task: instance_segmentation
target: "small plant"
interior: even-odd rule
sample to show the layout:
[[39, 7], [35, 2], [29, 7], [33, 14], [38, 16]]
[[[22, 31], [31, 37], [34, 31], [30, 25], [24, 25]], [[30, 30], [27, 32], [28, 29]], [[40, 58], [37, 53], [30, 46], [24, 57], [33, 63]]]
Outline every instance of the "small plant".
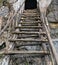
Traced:
[[25, 65], [28, 65], [28, 63], [27, 61]]

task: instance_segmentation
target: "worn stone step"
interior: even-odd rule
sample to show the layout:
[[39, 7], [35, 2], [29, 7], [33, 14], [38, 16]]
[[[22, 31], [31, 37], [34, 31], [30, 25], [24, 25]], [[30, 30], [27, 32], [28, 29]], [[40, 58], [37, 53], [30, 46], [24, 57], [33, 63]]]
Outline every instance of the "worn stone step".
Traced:
[[20, 21], [27, 22], [35, 22], [40, 21], [41, 23], [41, 20], [35, 20], [25, 19], [27, 20], [22, 20]]
[[40, 19], [40, 17], [21, 17], [21, 19]]
[[22, 13], [26, 14], [24, 13], [29, 14], [30, 13], [31, 14], [35, 13], [33, 14], [37, 13], [36, 14], [39, 12], [35, 11], [26, 11]]
[[39, 17], [41, 16], [39, 15], [33, 15], [35, 16], [31, 15], [23, 15], [22, 13], [21, 17], [33, 17], [31, 18], [36, 17], [34, 18]]
[[48, 44], [47, 43], [39, 42], [21, 42], [19, 43], [15, 43], [15, 47], [18, 47], [16, 48], [23, 46], [36, 46], [44, 44]]
[[30, 14], [34, 15], [38, 15], [38, 13], [31, 13], [27, 12], [29, 13], [23, 13], [23, 15], [32, 15]]
[[[18, 35], [17, 33], [17, 38], [20, 39], [25, 39], [30, 38], [35, 39], [40, 38], [40, 35], [34, 34], [29, 35], [31, 34], [20, 34]], [[43, 36], [45, 37], [44, 34]], [[15, 33], [14, 35], [16, 35]]]
[[21, 37], [19, 34], [18, 38], [20, 39], [21, 38], [36, 38], [40, 36], [37, 35], [24, 35], [26, 36], [21, 35]]
[[12, 51], [0, 51], [0, 54], [10, 55], [17, 54], [21, 54], [19, 55], [24, 54], [22, 55], [27, 54], [34, 54], [34, 55], [38, 54], [38, 56], [43, 56], [51, 54], [47, 51], [24, 51], [12, 50], [14, 51], [10, 50]]
[[18, 31], [20, 32], [15, 31], [11, 33], [14, 34], [37, 34], [41, 35], [39, 34], [45, 35], [47, 33], [45, 32], [22, 32]]
[[[38, 26], [38, 23], [18, 23], [20, 27], [20, 25], [23, 26], [21, 25], [25, 26], [24, 25], [28, 26], [26, 25], [31, 26]], [[40, 26], [40, 23], [39, 24]]]
[[23, 26], [38, 26], [38, 24], [19, 24], [20, 27], [20, 25]]
[[[25, 13], [27, 14], [23, 13], [22, 15], [26, 16], [40, 16], [40, 14], [38, 13]], [[31, 15], [31, 14], [32, 14], [33, 15]]]
[[36, 11], [30, 11], [26, 10], [28, 11], [23, 11], [23, 13], [39, 13]]
[[40, 17], [39, 13], [38, 15], [28, 15], [22, 14], [21, 17]]
[[[42, 29], [44, 27], [42, 26], [17, 26], [14, 28], [18, 29], [17, 28], [30, 28], [28, 29], [32, 28], [34, 29], [35, 28]], [[27, 30], [27, 29], [26, 29], [26, 30]]]
[[47, 42], [49, 40], [45, 39], [9, 39], [10, 42], [17, 42], [15, 41], [20, 42], [20, 41], [27, 42]]
[[32, 32], [30, 31], [35, 32], [36, 31], [37, 32], [40, 30], [38, 29], [19, 29], [19, 31], [23, 32], [27, 31], [25, 32]]
[[24, 18], [22, 16], [20, 20], [29, 20], [27, 19], [32, 20], [40, 20], [40, 18], [39, 17], [33, 18], [35, 17], [31, 18], [33, 17], [29, 18]]
[[23, 13], [38, 13], [38, 11], [36, 10], [24, 10]]
[[21, 24], [34, 24], [38, 23], [38, 24], [43, 22], [39, 21], [22, 21], [18, 23]]
[[27, 12], [31, 11], [29, 12], [33, 11], [37, 11], [37, 9], [28, 9], [23, 11], [29, 11]]
[[40, 21], [40, 15], [23, 15], [22, 13], [21, 18], [22, 19], [39, 19]]

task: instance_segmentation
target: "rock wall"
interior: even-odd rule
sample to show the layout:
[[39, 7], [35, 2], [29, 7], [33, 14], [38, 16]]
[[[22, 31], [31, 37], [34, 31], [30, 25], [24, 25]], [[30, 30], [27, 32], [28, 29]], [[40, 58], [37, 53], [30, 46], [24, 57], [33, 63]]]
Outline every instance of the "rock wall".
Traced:
[[[16, 12], [20, 7], [24, 1], [25, 0], [19, 0], [13, 4], [13, 7]], [[24, 8], [24, 5], [23, 5], [20, 12], [22, 12]]]
[[54, 22], [58, 21], [58, 0], [52, 0], [52, 3], [50, 7], [51, 10], [47, 16], [49, 21], [53, 22], [54, 20]]

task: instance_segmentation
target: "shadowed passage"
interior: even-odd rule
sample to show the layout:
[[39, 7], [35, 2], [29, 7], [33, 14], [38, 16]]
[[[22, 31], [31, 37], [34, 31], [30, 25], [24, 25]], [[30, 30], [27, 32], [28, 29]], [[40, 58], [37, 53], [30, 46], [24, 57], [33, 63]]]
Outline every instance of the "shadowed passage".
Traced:
[[36, 9], [37, 7], [37, 0], [26, 0], [25, 3], [25, 10], [28, 9]]

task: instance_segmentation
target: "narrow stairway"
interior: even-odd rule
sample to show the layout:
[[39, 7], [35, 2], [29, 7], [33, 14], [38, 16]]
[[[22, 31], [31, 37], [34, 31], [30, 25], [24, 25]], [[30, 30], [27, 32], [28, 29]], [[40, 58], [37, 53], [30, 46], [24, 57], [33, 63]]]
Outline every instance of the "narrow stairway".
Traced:
[[[23, 15], [22, 13], [21, 17], [20, 21], [19, 21], [17, 26], [15, 26], [15, 30], [13, 31], [12, 32], [13, 38], [9, 39], [10, 44], [14, 43], [12, 44], [14, 44], [14, 49], [12, 50], [10, 50], [6, 52], [4, 52], [4, 54], [12, 56], [11, 57], [13, 63], [15, 63], [11, 65], [53, 65], [51, 55], [49, 44], [49, 42], [46, 30], [43, 22], [41, 21], [40, 14], [37, 10], [38, 9], [33, 9], [35, 10], [24, 10]], [[19, 57], [19, 62], [18, 60]]]

